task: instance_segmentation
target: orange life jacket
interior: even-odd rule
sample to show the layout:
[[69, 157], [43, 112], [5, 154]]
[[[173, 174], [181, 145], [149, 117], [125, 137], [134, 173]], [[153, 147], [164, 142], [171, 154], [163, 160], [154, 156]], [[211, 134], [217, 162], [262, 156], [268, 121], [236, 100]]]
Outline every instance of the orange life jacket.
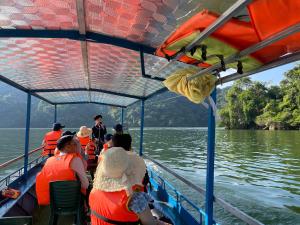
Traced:
[[109, 148], [108, 142], [107, 144], [106, 142], [103, 146], [103, 151], [107, 151]]
[[94, 189], [92, 189], [89, 198], [89, 203], [91, 210], [91, 225], [112, 225], [99, 218], [99, 215], [113, 221], [133, 223], [138, 222], [139, 218], [136, 214], [128, 209], [128, 202], [130, 199], [126, 194], [125, 190], [114, 192], [106, 192]]
[[[247, 48], [262, 41], [278, 32], [283, 30], [300, 22], [300, 1], [290, 0], [255, 0], [247, 6], [251, 20], [250, 22], [242, 21], [235, 19], [231, 19], [221, 27], [214, 32], [205, 40], [201, 44], [207, 45], [206, 53], [210, 56], [210, 52], [219, 54], [223, 54], [225, 58], [232, 54]], [[218, 14], [211, 12], [207, 10], [203, 10], [192, 17], [176, 29], [164, 42], [156, 51], [156, 55], [164, 57], [172, 57], [179, 51], [185, 47], [198, 35], [219, 18]], [[288, 37], [276, 42], [253, 53], [249, 57], [245, 57], [241, 59], [245, 67], [248, 63], [250, 70], [253, 67], [262, 66], [259, 64], [265, 64], [277, 59], [281, 56], [287, 53], [293, 53], [300, 50], [300, 42], [298, 41], [300, 37], [300, 32], [296, 32]], [[188, 52], [182, 56], [179, 60], [186, 63], [198, 65], [200, 67], [208, 67], [216, 62], [209, 62], [218, 60], [214, 58], [209, 58], [204, 62], [195, 56], [201, 50], [196, 48], [192, 51]], [[233, 65], [231, 63], [229, 67]]]
[[59, 155], [53, 156], [47, 159], [47, 160], [43, 168], [36, 178], [36, 192], [39, 206], [40, 205], [49, 205], [50, 203], [49, 183], [54, 181], [75, 180], [76, 180], [76, 176], [74, 171], [70, 168], [70, 164], [73, 159], [73, 158], [78, 157], [78, 153], [70, 153], [72, 154]]
[[57, 144], [57, 140], [61, 137], [62, 133], [62, 131], [53, 131], [46, 133], [46, 134], [44, 138], [45, 145], [43, 150], [42, 155], [50, 155], [48, 154], [54, 155], [54, 152]]
[[[96, 148], [94, 142], [88, 137], [78, 137], [79, 140], [83, 151], [84, 152], [88, 155], [88, 159], [90, 160], [91, 159], [96, 159], [95, 150]], [[87, 145], [89, 145], [89, 148], [86, 149]]]

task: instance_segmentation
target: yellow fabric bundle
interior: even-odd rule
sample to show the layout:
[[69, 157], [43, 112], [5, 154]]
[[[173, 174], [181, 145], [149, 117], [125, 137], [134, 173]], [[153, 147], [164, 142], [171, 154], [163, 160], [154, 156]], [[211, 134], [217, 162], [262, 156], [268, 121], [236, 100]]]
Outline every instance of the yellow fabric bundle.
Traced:
[[200, 76], [190, 81], [187, 81], [187, 77], [192, 75], [198, 72], [199, 71], [195, 68], [185, 68], [187, 69], [182, 69], [177, 71], [172, 74], [163, 82], [166, 87], [171, 91], [177, 93], [186, 97], [191, 101], [197, 104], [198, 104], [205, 100], [206, 96], [207, 98], [215, 87], [216, 77], [208, 74]]

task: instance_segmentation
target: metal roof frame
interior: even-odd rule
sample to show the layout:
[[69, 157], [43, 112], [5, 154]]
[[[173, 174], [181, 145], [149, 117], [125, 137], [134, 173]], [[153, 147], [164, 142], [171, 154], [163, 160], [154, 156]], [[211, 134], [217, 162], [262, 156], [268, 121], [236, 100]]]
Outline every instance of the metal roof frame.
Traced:
[[[295, 24], [294, 26], [288, 27], [288, 28], [269, 37], [264, 40], [245, 49], [235, 54], [231, 55], [224, 59], [225, 64], [231, 63], [241, 58], [257, 51], [284, 38], [288, 37], [288, 36], [300, 31], [300, 24]], [[187, 78], [187, 80], [191, 80], [195, 78], [204, 74], [213, 72], [215, 70], [221, 68], [221, 63], [217, 63], [213, 65], [205, 69], [204, 69], [197, 73]]]
[[[84, 73], [86, 85], [88, 87], [88, 91], [91, 87], [91, 84], [89, 68], [88, 53], [88, 49], [86, 40], [81, 40], [80, 46], [81, 44], [81, 50], [83, 62]], [[84, 2], [81, 0], [76, 0], [76, 6], [77, 16], [79, 28], [79, 32], [81, 35], [85, 35], [86, 33], [86, 26], [85, 15]], [[89, 91], [88, 93], [89, 97], [89, 101], [91, 101], [91, 95]]]
[[291, 54], [284, 56], [279, 59], [269, 63], [255, 70], [245, 73], [242, 74], [236, 73], [229, 75], [226, 76], [219, 79], [216, 84], [219, 85], [223, 85], [221, 84], [225, 83], [239, 79], [245, 77], [250, 76], [254, 74], [280, 66], [290, 63], [300, 60], [300, 52], [296, 52], [298, 53]]
[[52, 105], [54, 105], [54, 103], [43, 97], [37, 94], [38, 93], [31, 92], [31, 90], [27, 89], [24, 87], [16, 83], [5, 77], [1, 75], [0, 76], [0, 81], [2, 81], [2, 82], [7, 84], [13, 87], [26, 93], [30, 93], [31, 95], [40, 99]]
[[103, 103], [91, 101], [81, 101], [77, 102], [57, 102], [53, 104], [57, 105], [61, 105], [76, 104], [94, 104], [107, 106], [116, 107], [122, 108], [126, 108], [128, 106], [117, 105], [113, 104]]
[[126, 97], [136, 99], [145, 99], [144, 97], [140, 96], [131, 95], [122, 93], [114, 92], [102, 89], [98, 89], [92, 88], [89, 89], [85, 88], [70, 88], [66, 89], [33, 89], [30, 91], [35, 92], [66, 92], [83, 91], [89, 91], [98, 92], [102, 93], [115, 95], [118, 96]]
[[88, 31], [84, 34], [80, 34], [79, 30], [41, 30], [35, 29], [37, 30], [19, 29], [0, 29], [0, 38], [63, 38], [80, 41], [83, 41], [99, 43], [112, 45], [140, 52], [141, 47], [145, 53], [153, 55], [156, 49], [150, 46], [143, 45], [143, 44], [130, 41], [125, 39], [107, 35]]
[[157, 77], [152, 75], [146, 74], [145, 69], [145, 65], [144, 54], [143, 47], [141, 47], [139, 53], [140, 51], [140, 57], [141, 71], [142, 77], [147, 78], [145, 79], [150, 79], [160, 81], [164, 81], [165, 79], [166, 78]]

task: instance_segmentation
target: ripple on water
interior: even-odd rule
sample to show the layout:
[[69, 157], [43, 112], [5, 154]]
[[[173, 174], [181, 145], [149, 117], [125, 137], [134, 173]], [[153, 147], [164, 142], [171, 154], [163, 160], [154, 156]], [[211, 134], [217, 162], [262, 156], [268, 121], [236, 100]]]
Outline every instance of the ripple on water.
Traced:
[[[300, 205], [300, 153], [299, 149], [300, 143], [300, 133], [282, 131], [278, 132], [260, 131], [234, 131], [218, 130], [216, 137], [215, 182], [216, 194], [266, 224], [297, 224], [300, 220], [300, 215], [299, 211]], [[206, 130], [201, 130], [194, 129], [190, 130], [153, 130], [145, 135], [145, 141], [156, 138], [156, 143], [159, 143], [159, 148], [154, 142], [150, 145], [148, 145], [146, 151], [153, 157], [167, 164], [173, 169], [203, 187], [205, 183], [206, 165], [206, 141], [207, 135]], [[217, 210], [222, 216], [216, 216], [225, 224], [241, 224], [240, 221], [236, 221], [225, 213], [221, 213], [222, 210]], [[182, 189], [189, 190], [182, 185]], [[193, 199], [198, 199], [198, 194]]]

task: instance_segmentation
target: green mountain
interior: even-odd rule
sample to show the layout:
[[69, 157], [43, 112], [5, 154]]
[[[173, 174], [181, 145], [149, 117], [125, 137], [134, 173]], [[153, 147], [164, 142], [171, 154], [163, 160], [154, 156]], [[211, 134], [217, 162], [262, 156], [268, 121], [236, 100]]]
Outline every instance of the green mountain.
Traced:
[[[208, 118], [207, 109], [201, 105], [197, 105], [190, 102], [185, 98], [174, 94], [175, 93], [166, 92], [150, 99], [145, 102], [145, 126], [150, 127], [206, 127]], [[91, 104], [83, 104], [81, 105], [66, 105], [58, 106], [58, 121], [64, 124], [68, 127], [78, 127], [82, 125], [93, 126], [93, 116], [99, 113], [103, 115], [105, 124], [109, 127], [116, 123], [120, 122], [120, 108], [102, 106]], [[4, 128], [8, 127], [12, 128], [25, 126], [26, 102], [26, 93], [2, 83], [0, 85], [0, 127]], [[54, 118], [54, 106], [53, 106], [34, 97], [32, 99], [31, 122], [31, 127], [50, 127]], [[125, 123], [130, 127], [135, 127], [139, 126], [140, 118], [140, 102], [137, 103], [125, 109]], [[218, 92], [219, 99], [218, 103], [221, 106], [225, 104], [224, 96], [227, 89], [220, 89]]]
[[291, 129], [300, 130], [300, 66], [300, 65], [296, 65], [294, 68], [286, 72], [283, 79], [278, 86], [267, 86], [263, 83], [255, 81], [252, 81], [248, 78], [244, 78], [235, 82], [227, 92], [225, 99], [226, 104], [220, 109], [221, 123], [222, 125], [229, 129], [272, 129], [270, 130], [279, 129]]

